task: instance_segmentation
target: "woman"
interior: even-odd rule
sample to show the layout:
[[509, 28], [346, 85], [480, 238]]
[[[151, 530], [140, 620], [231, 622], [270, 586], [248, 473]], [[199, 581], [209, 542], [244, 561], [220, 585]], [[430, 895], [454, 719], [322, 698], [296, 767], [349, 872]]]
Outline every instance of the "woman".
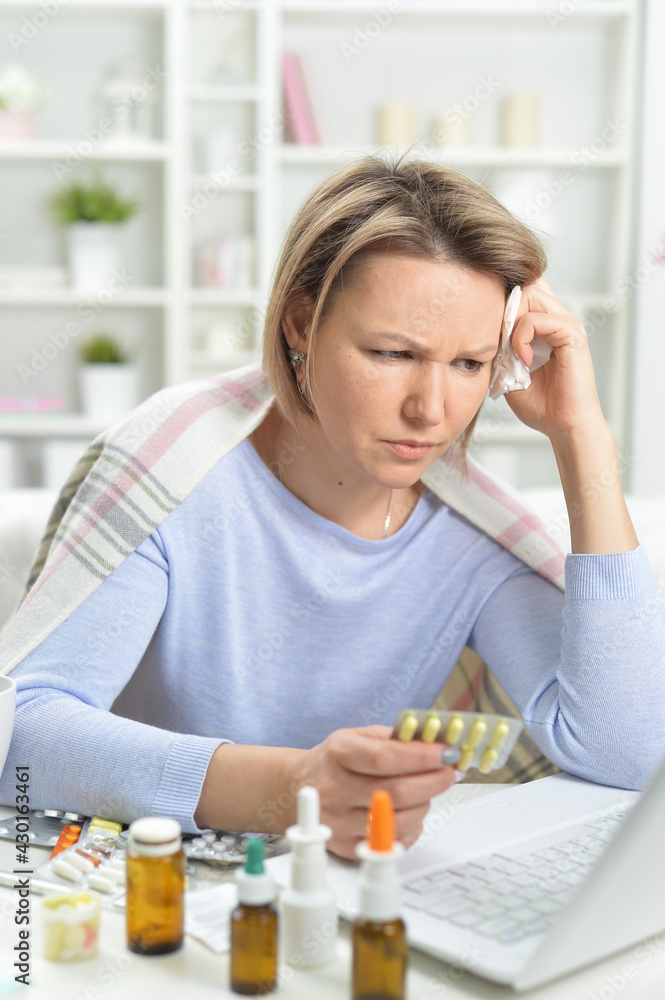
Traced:
[[[367, 157], [331, 176], [310, 195], [287, 234], [267, 312], [263, 356], [271, 392], [245, 401], [250, 375], [222, 383], [253, 415], [238, 421], [218, 459], [204, 421], [212, 389], [188, 384], [177, 391], [196, 448], [179, 452], [183, 486], [154, 499], [160, 483], [149, 469], [169, 421], [129, 451], [119, 431], [86, 475], [66, 515], [79, 504], [79, 527], [63, 529], [14, 626], [14, 636], [35, 623], [21, 653], [5, 656], [19, 684], [16, 728], [0, 791], [2, 801], [11, 802], [13, 765], [31, 763], [31, 804], [94, 812], [126, 821], [147, 813], [175, 815], [187, 830], [206, 828], [281, 831], [294, 820], [297, 787], [316, 784], [335, 853], [353, 858], [373, 788], [387, 787], [395, 801], [398, 837], [407, 844], [418, 836], [430, 799], [453, 783], [456, 751], [389, 740], [391, 724], [401, 707], [431, 705], [466, 644], [488, 663], [510, 696], [542, 751], [557, 765], [586, 779], [640, 788], [665, 748], [665, 623], [653, 578], [626, 511], [618, 475], [600, 491], [590, 488], [616, 467], [616, 447], [599, 405], [584, 327], [541, 279], [547, 259], [534, 235], [476, 183], [431, 164]], [[517, 284], [525, 290], [513, 334], [513, 348], [528, 367], [535, 333], [545, 338], [554, 351], [529, 388], [506, 396], [517, 417], [551, 438], [570, 514], [573, 551], [566, 564], [566, 597], [550, 582], [552, 558], [534, 571], [496, 525], [496, 540], [442, 500], [436, 475], [459, 464], [490, 381], [508, 292]], [[99, 472], [105, 456], [154, 496], [152, 521], [138, 500], [123, 507], [131, 532], [108, 499], [111, 474]], [[363, 710], [398, 677], [405, 703], [389, 705], [375, 725], [363, 726]], [[39, 589], [59, 591], [48, 627], [38, 622]], [[86, 518], [107, 550], [106, 561], [82, 541]], [[82, 564], [96, 580], [77, 591]]]

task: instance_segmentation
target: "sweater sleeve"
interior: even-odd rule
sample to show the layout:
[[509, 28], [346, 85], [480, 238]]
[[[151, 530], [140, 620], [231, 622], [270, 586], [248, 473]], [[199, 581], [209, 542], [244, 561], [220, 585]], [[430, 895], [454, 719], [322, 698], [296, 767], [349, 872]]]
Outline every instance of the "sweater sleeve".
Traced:
[[563, 770], [591, 781], [632, 789], [642, 788], [665, 753], [665, 612], [644, 550], [641, 545], [633, 551], [594, 555], [576, 554], [567, 556], [565, 570], [566, 596], [533, 572], [521, 567], [497, 587], [480, 612], [468, 643], [484, 659], [521, 713], [523, 721], [544, 754]]
[[187, 833], [198, 831], [194, 815], [210, 759], [216, 747], [227, 740], [174, 733], [115, 715], [111, 710], [114, 701], [136, 669], [162, 617], [169, 591], [169, 567], [159, 535], [156, 530], [42, 643], [11, 672], [17, 683], [16, 720], [8, 757], [0, 782], [0, 803], [13, 804], [15, 767], [30, 765], [31, 808], [53, 808], [100, 815], [127, 822], [146, 815], [167, 815], [177, 819]]

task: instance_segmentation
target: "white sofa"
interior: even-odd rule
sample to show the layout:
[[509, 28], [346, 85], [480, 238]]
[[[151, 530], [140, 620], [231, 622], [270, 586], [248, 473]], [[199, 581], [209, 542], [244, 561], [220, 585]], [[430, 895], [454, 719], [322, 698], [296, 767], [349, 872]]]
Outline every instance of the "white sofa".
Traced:
[[[19, 489], [10, 491], [0, 491], [0, 630], [12, 614], [20, 597], [32, 560], [57, 494], [57, 490], [37, 489]], [[661, 594], [665, 598], [665, 497], [639, 498], [629, 496], [627, 501], [638, 535], [648, 554]], [[542, 518], [554, 539], [563, 551], [570, 552], [570, 538], [563, 495], [559, 488], [523, 491], [523, 498]]]

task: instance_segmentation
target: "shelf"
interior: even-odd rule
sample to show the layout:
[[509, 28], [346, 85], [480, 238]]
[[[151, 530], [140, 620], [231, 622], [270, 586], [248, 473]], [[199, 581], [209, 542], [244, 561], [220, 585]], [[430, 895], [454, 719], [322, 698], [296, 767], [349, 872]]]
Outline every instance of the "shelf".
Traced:
[[[551, 29], [546, 17], [547, 12], [561, 13], [555, 3], [545, 4], [540, 0], [428, 0], [403, 0], [401, 7], [393, 13], [401, 19], [409, 15], [429, 15], [467, 17], [487, 16], [501, 18], [509, 16], [529, 16], [542, 18], [545, 29]], [[385, 2], [354, 0], [283, 0], [281, 7], [284, 14], [312, 14], [359, 15], [372, 13], [386, 8]], [[629, 0], [587, 0], [584, 4], [573, 9], [574, 17], [564, 18], [579, 24], [581, 20], [598, 19], [602, 20], [630, 16], [634, 11], [634, 4]]]
[[88, 152], [83, 152], [83, 146], [88, 147], [91, 143], [82, 136], [69, 140], [54, 140], [37, 138], [28, 140], [4, 141], [0, 144], [0, 158], [20, 160], [43, 160], [62, 159], [66, 162], [66, 158], [73, 155], [77, 156], [76, 165], [83, 160], [129, 161], [127, 162], [166, 160], [171, 154], [172, 148], [169, 144], [154, 140], [146, 140], [142, 142], [121, 141], [109, 136], [100, 141], [99, 146]]
[[193, 366], [198, 369], [214, 369], [218, 371], [230, 371], [254, 363], [259, 363], [261, 359], [256, 351], [251, 350], [238, 352], [232, 354], [218, 355], [202, 350], [191, 350], [190, 359]]
[[[219, 7], [219, 0], [189, 0], [188, 6], [190, 10], [197, 11], [217, 12], [215, 2]], [[235, 8], [242, 12], [251, 10], [252, 11], [260, 10], [264, 8], [265, 0], [235, 0]], [[230, 13], [233, 9], [232, 1], [226, 11]]]
[[242, 306], [249, 307], [257, 304], [260, 296], [260, 290], [256, 289], [193, 288], [188, 292], [190, 304], [194, 306]]
[[34, 437], [55, 438], [59, 437], [86, 438], [91, 441], [109, 424], [101, 424], [97, 421], [93, 421], [81, 414], [75, 413], [46, 414], [0, 415], [0, 438], [7, 437]]
[[190, 100], [201, 102], [249, 102], [258, 101], [264, 96], [261, 88], [255, 86], [231, 85], [226, 86], [220, 85], [192, 85], [189, 90]]
[[[259, 189], [261, 184], [260, 179], [254, 175], [236, 175], [231, 178], [228, 183], [220, 186], [220, 193], [223, 191], [255, 191]], [[190, 187], [195, 188], [203, 187], [209, 183], [215, 184], [215, 172], [211, 172], [207, 174], [194, 174], [190, 175]], [[219, 172], [224, 172], [222, 167]]]
[[[503, 168], [568, 168], [572, 171], [578, 170], [571, 158], [579, 150], [482, 148], [437, 150], [425, 147], [414, 151], [421, 157], [443, 165], [454, 166], [499, 166]], [[391, 147], [379, 147], [351, 148], [339, 146], [313, 145], [302, 145], [294, 143], [279, 146], [276, 153], [284, 164], [307, 165], [350, 160], [371, 152], [391, 152]], [[604, 169], [625, 167], [628, 162], [627, 156], [618, 151], [610, 154], [598, 155], [587, 169]]]
[[[62, 288], [34, 289], [0, 289], [0, 306], [66, 307], [87, 304], [97, 301], [98, 292], [78, 292], [68, 287]], [[114, 295], [109, 302], [104, 302], [104, 308], [135, 306], [140, 307], [158, 307], [166, 305], [169, 299], [169, 290], [159, 287], [138, 287], [126, 289]]]
[[[136, 11], [163, 11], [170, 6], [171, 0], [67, 0], [67, 9], [98, 10], [110, 10], [114, 11], [118, 9], [129, 12]], [[37, 9], [34, 0], [0, 0], [0, 10], [27, 9], [33, 12]], [[55, 13], [58, 13], [62, 4], [61, 0]]]

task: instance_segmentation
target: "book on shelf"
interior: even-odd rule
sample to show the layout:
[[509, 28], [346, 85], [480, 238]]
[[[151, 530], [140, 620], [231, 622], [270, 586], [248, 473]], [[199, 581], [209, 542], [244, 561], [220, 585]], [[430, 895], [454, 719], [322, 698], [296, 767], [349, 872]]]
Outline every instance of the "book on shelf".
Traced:
[[304, 76], [300, 57], [295, 53], [284, 50], [282, 58], [285, 120], [285, 141], [300, 144], [319, 144], [321, 140]]

